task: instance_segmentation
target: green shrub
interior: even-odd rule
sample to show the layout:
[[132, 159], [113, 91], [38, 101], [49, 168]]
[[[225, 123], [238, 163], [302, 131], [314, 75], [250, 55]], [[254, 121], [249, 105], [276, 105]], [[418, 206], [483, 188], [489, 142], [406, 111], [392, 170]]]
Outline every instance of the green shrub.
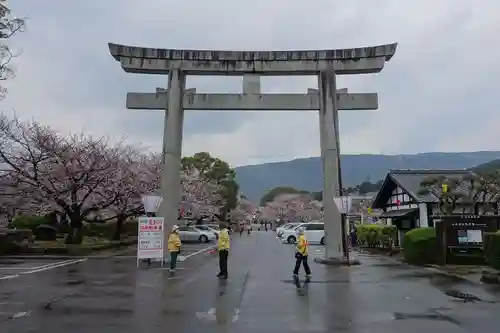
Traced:
[[392, 247], [397, 236], [397, 228], [391, 225], [373, 224], [363, 224], [355, 226], [358, 239], [358, 243], [361, 245], [365, 245], [369, 247], [373, 247], [392, 248]]
[[91, 237], [98, 237], [105, 238], [109, 239], [112, 235], [115, 229], [115, 223], [111, 222], [106, 222], [108, 223], [87, 223], [85, 224], [83, 232], [84, 236]]
[[[111, 221], [104, 223], [86, 223], [83, 234], [88, 237], [99, 237], [108, 239], [112, 239], [113, 236], [116, 230], [116, 221]], [[138, 223], [137, 219], [130, 219], [122, 224], [120, 232], [121, 236], [137, 236], [138, 232]]]
[[120, 241], [108, 241], [100, 239], [94, 239], [87, 237], [85, 243], [80, 245], [68, 245], [61, 242], [60, 243], [51, 241], [45, 242], [38, 242], [32, 245], [22, 247], [16, 250], [16, 253], [31, 254], [39, 254], [62, 255], [78, 256], [92, 254], [90, 253], [133, 245], [137, 243], [137, 239], [133, 237]]
[[130, 219], [125, 222], [122, 227], [121, 234], [125, 236], [138, 236], [138, 222], [137, 218], [132, 218], [134, 219]]
[[11, 254], [15, 253], [18, 249], [18, 247], [15, 242], [11, 239], [5, 234], [0, 234], [0, 255], [4, 255]]
[[500, 270], [500, 230], [495, 233], [484, 233], [484, 253], [487, 264], [492, 267]]
[[406, 261], [411, 264], [423, 265], [436, 263], [437, 259], [438, 249], [436, 238], [436, 232], [435, 228], [427, 227], [425, 228], [417, 228], [406, 232], [403, 245], [404, 251], [404, 256]]
[[46, 224], [46, 218], [43, 216], [20, 215], [15, 217], [9, 226], [10, 228], [21, 229], [29, 229], [33, 231], [40, 225], [42, 224]]

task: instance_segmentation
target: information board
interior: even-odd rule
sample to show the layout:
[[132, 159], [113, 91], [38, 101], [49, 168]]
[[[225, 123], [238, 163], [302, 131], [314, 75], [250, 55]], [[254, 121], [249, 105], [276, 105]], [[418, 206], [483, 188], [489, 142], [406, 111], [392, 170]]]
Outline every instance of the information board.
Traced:
[[138, 220], [138, 246], [137, 259], [163, 259], [164, 253], [164, 217], [140, 217]]

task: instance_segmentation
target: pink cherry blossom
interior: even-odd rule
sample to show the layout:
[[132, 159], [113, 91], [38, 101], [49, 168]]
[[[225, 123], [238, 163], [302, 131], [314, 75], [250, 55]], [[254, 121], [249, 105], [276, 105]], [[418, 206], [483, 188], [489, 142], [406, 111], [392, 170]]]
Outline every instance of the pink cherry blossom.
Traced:
[[273, 201], [267, 203], [265, 207], [261, 208], [262, 217], [261, 218], [266, 220], [281, 219], [288, 221], [305, 221], [318, 220], [322, 219], [322, 205], [320, 202], [313, 200], [312, 196], [308, 194], [282, 194], [275, 197]]
[[[114, 144], [105, 138], [97, 138], [85, 135], [62, 136], [51, 128], [41, 125], [34, 121], [24, 122], [15, 117], [11, 119], [5, 116], [0, 116], [0, 185], [4, 185], [0, 190], [0, 213], [8, 220], [17, 214], [41, 214], [56, 211], [68, 216], [73, 232], [68, 238], [68, 242], [79, 242], [83, 221], [101, 223], [111, 220], [117, 220], [117, 234], [119, 238], [119, 227], [129, 217], [143, 214], [141, 199], [143, 194], [158, 193], [162, 171], [161, 158], [158, 154], [148, 154], [136, 147], [131, 147], [120, 143]], [[181, 171], [181, 194], [179, 211], [191, 218], [218, 216], [225, 203], [220, 194], [221, 186], [207, 178], [194, 168]], [[248, 201], [242, 201], [234, 211], [234, 215], [245, 216], [253, 213], [256, 209]]]

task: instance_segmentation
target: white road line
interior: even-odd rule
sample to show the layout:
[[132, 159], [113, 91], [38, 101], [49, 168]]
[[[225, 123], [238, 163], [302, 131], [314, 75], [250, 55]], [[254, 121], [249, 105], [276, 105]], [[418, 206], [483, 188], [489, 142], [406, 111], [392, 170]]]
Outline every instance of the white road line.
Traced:
[[56, 266], [62, 263], [63, 263], [75, 260], [76, 259], [72, 259], [70, 260], [69, 260], [53, 262], [50, 263], [37, 266], [19, 267], [0, 267], [0, 270], [36, 270], [52, 266]]
[[24, 272], [20, 272], [17, 274], [0, 277], [0, 280], [4, 280], [13, 279], [21, 276], [40, 272], [52, 269], [66, 266], [83, 262], [87, 260], [88, 259], [74, 259], [72, 260], [68, 260], [60, 262], [44, 265], [38, 267]]
[[41, 268], [31, 270], [29, 271], [19, 273], [21, 274], [31, 274], [47, 270], [66, 266], [83, 262], [87, 260], [88, 259], [75, 259], [73, 260], [69, 260], [57, 263], [53, 265], [47, 266], [45, 266]]
[[29, 315], [29, 312], [28, 312], [22, 311], [24, 312], [19, 312], [15, 313], [10, 317], [13, 319], [15, 319], [27, 316]]
[[200, 250], [189, 254], [185, 256], [185, 259], [187, 259], [193, 256], [207, 251], [216, 247], [217, 247], [217, 245], [213, 245], [211, 246], [210, 246], [206, 248]]

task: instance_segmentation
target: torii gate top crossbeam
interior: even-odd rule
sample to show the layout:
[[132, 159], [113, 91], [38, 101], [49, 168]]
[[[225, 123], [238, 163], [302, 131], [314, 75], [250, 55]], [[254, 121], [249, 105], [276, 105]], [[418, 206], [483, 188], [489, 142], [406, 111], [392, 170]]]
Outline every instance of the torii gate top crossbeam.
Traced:
[[109, 49], [112, 56], [121, 63], [122, 68], [128, 73], [159, 74], [167, 74], [172, 69], [181, 69], [188, 74], [205, 75], [241, 75], [245, 73], [257, 73], [261, 75], [313, 75], [319, 72], [334, 69], [337, 74], [352, 74], [375, 73], [382, 71], [385, 62], [390, 60], [396, 51], [397, 43], [368, 47], [345, 49], [317, 50], [289, 51], [228, 51], [206, 50], [184, 50], [149, 48], [129, 46], [109, 43]]

